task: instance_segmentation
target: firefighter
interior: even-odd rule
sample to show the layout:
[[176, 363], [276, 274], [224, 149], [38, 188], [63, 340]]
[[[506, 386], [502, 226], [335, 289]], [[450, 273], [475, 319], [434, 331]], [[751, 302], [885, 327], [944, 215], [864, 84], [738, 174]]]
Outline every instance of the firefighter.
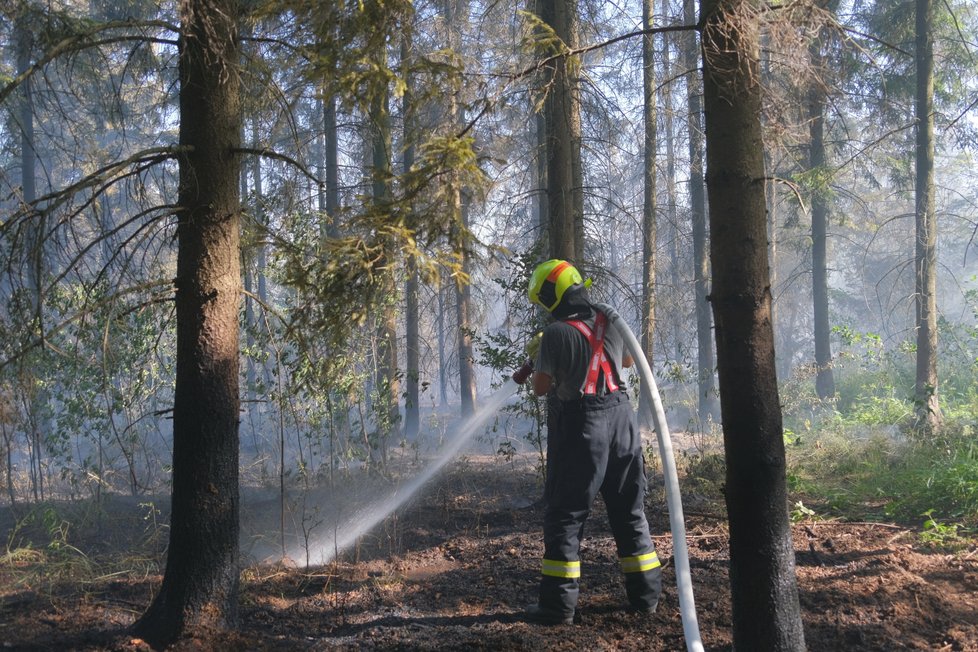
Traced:
[[545, 491], [544, 552], [538, 602], [528, 608], [527, 619], [548, 624], [573, 624], [581, 572], [579, 553], [583, 527], [597, 493], [602, 493], [617, 548], [630, 611], [647, 614], [654, 613], [661, 591], [661, 566], [650, 536], [644, 509], [646, 482], [641, 439], [631, 405], [620, 380], [620, 371], [634, 362], [623, 350], [623, 340], [615, 328], [608, 328], [607, 317], [591, 305], [586, 294], [592, 280], [584, 281], [578, 270], [565, 260], [548, 260], [533, 271], [528, 288], [529, 300], [545, 308], [555, 319], [526, 348], [535, 365], [531, 383], [536, 396], [550, 395], [548, 410], [547, 473]]

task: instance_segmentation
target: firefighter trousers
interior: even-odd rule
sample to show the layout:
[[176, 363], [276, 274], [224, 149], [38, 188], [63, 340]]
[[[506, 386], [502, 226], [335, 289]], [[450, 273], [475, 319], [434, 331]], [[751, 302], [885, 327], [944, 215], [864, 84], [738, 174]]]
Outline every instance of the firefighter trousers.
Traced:
[[650, 537], [644, 507], [646, 484], [641, 440], [632, 409], [624, 390], [601, 396], [586, 396], [576, 401], [563, 402], [551, 401], [547, 451], [546, 510], [544, 520], [544, 555], [538, 605], [547, 612], [560, 615], [573, 614], [578, 600], [580, 571], [579, 551], [584, 525], [597, 494], [602, 493], [624, 576], [624, 583], [630, 607], [642, 611], [654, 609], [661, 591], [661, 567]]

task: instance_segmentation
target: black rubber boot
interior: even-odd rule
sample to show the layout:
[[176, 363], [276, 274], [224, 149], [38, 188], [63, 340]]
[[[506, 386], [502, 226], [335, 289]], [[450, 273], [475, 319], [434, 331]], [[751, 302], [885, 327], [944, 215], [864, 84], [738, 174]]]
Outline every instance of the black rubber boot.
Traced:
[[641, 603], [630, 603], [626, 609], [628, 613], [640, 615], [652, 615], [657, 611], [658, 601], [651, 604]]
[[560, 612], [544, 608], [537, 604], [532, 604], [527, 607], [525, 611], [525, 616], [527, 621], [546, 625], [570, 625], [574, 623], [574, 613], [569, 613]]

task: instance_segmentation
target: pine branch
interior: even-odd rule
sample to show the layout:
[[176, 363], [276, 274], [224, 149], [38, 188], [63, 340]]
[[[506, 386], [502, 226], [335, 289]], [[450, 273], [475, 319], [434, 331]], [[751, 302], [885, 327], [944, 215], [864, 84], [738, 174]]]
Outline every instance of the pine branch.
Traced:
[[28, 68], [22, 72], [0, 90], [0, 104], [22, 84], [45, 66], [64, 54], [72, 53], [122, 42], [137, 41], [177, 46], [178, 41], [143, 35], [124, 35], [95, 40], [91, 40], [94, 35], [113, 30], [124, 28], [155, 27], [178, 33], [179, 27], [163, 21], [113, 21], [99, 26], [92, 30], [71, 35], [63, 39], [46, 52]]

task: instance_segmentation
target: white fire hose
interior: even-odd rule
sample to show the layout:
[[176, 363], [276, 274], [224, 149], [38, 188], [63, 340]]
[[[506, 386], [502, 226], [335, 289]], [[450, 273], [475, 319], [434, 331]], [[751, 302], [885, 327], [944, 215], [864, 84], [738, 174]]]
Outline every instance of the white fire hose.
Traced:
[[688, 652], [700, 652], [704, 650], [700, 636], [692, 586], [680, 489], [671, 440], [661, 400], [653, 374], [642, 348], [628, 325], [613, 308], [605, 304], [594, 304], [596, 308], [606, 315], [610, 323], [616, 327], [635, 362], [641, 377], [641, 391], [648, 405], [652, 407], [652, 418], [657, 437], [664, 475], [666, 496], [673, 542], [673, 550], [680, 610]]

